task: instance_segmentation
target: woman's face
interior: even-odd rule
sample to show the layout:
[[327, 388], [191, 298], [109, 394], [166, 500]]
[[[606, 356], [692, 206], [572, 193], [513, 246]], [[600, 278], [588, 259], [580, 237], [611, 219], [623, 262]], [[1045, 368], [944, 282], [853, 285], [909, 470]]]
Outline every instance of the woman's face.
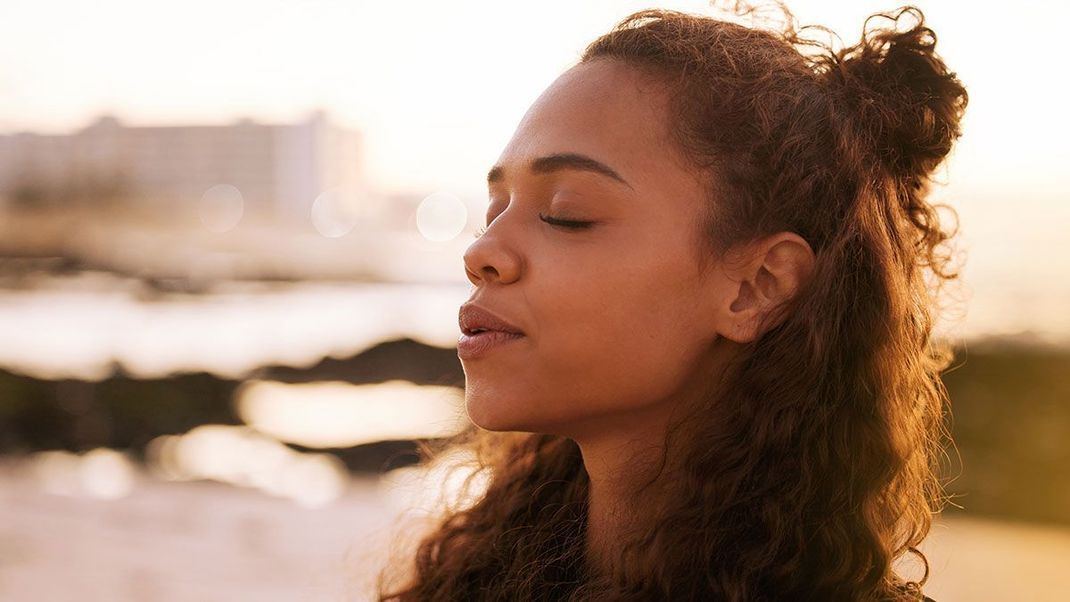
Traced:
[[[705, 192], [694, 174], [675, 160], [665, 127], [665, 95], [633, 68], [615, 61], [601, 60], [578, 65], [561, 75], [531, 106], [489, 175], [488, 228], [464, 253], [465, 268], [473, 284], [472, 301], [522, 330], [525, 336], [461, 361], [466, 377], [466, 404], [469, 418], [484, 429], [541, 432], [573, 437], [631, 421], [648, 421], [661, 414], [694, 383], [715, 338], [714, 305], [728, 287], [717, 269], [699, 273], [697, 227]], [[539, 215], [590, 224], [578, 229], [544, 222]]]

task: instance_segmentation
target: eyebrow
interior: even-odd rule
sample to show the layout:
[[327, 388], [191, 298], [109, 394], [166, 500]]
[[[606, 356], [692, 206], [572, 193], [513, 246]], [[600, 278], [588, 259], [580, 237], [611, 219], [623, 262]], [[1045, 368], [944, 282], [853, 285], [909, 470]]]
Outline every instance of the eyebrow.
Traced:
[[[529, 163], [529, 170], [534, 174], [547, 174], [563, 170], [587, 171], [608, 177], [631, 188], [633, 187], [612, 168], [607, 165], [588, 156], [575, 153], [557, 153], [536, 158]], [[487, 185], [503, 181], [505, 173], [503, 166], [497, 164], [489, 170], [487, 177]]]

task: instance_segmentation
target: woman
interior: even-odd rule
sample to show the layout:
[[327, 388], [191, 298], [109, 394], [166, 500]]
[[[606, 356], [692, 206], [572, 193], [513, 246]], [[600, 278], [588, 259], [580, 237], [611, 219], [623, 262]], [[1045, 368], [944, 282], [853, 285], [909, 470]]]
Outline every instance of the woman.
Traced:
[[473, 296], [461, 309], [459, 352], [466, 377], [465, 404], [474, 427], [450, 444], [475, 449], [485, 488], [467, 505], [453, 507], [420, 542], [403, 581], [379, 582], [382, 600], [922, 600], [921, 582], [908, 582], [891, 568], [894, 560], [916, 550], [944, 502], [936, 460], [948, 435], [943, 420], [947, 398], [938, 376], [951, 355], [930, 338], [939, 283], [952, 278], [936, 208], [925, 200], [930, 176], [952, 148], [967, 101], [966, 90], [934, 52], [935, 38], [916, 8], [870, 17], [859, 44], [836, 51], [805, 39], [792, 25], [774, 32], [661, 9], [638, 12], [589, 45], [578, 64], [559, 77], [531, 107], [490, 173], [487, 225], [463, 257]]

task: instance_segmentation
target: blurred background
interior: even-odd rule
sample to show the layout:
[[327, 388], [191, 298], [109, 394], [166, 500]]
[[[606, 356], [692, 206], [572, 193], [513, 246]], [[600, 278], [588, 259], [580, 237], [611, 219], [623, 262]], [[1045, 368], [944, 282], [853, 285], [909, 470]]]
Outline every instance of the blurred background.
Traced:
[[[444, 486], [441, 474], [416, 473], [414, 440], [442, 438], [464, 427], [463, 374], [455, 353], [457, 308], [470, 294], [461, 258], [487, 208], [484, 178], [530, 103], [596, 37], [646, 2], [368, 2], [353, 0], [192, 0], [173, 2], [43, 0], [0, 8], [0, 595], [2, 600], [364, 600], [392, 520]], [[963, 279], [949, 298], [937, 331], [956, 348], [955, 367], [947, 372], [956, 444], [947, 457], [947, 489], [956, 496], [923, 546], [932, 564], [925, 592], [939, 601], [1062, 600], [1070, 586], [1070, 306], [1070, 202], [1061, 37], [1070, 9], [1057, 2], [1023, 2], [982, 13], [976, 3], [943, 1], [920, 4], [940, 39], [938, 49], [970, 90], [964, 135], [933, 196], [958, 211]], [[788, 3], [802, 22], [828, 25], [853, 44], [868, 13], [897, 7], [886, 2], [796, 0]], [[657, 3], [660, 7], [711, 13], [705, 1]]]

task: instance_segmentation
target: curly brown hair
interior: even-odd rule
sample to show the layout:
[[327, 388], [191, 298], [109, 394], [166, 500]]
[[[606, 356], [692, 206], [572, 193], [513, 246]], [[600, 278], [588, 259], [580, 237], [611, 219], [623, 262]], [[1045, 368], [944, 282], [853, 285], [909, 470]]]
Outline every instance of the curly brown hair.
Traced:
[[[632, 14], [587, 47], [580, 61], [621, 60], [668, 86], [673, 139], [708, 182], [709, 205], [700, 229], [708, 257], [718, 257], [733, 245], [784, 230], [799, 233], [817, 256], [812, 277], [791, 303], [787, 317], [744, 346], [729, 380], [669, 431], [666, 445], [682, 458], [680, 476], [668, 482], [663, 504], [646, 509], [645, 530], [619, 544], [619, 565], [610, 573], [589, 569], [584, 546], [589, 481], [578, 445], [569, 438], [544, 434], [487, 431], [474, 427], [434, 449], [424, 446], [427, 457], [461, 447], [475, 451], [475, 475], [486, 478], [473, 503], [448, 510], [401, 563], [408, 577], [398, 584], [380, 573], [379, 600], [455, 601], [460, 600], [919, 600], [930, 569], [918, 547], [946, 502], [939, 459], [949, 441], [949, 401], [939, 376], [953, 358], [948, 344], [932, 337], [938, 297], [946, 282], [955, 278], [949, 246], [952, 235], [927, 197], [932, 175], [959, 136], [968, 93], [935, 52], [936, 37], [916, 7], [870, 16], [859, 43], [838, 49], [805, 36], [791, 16], [783, 28], [760, 28], [669, 10], [645, 10]], [[892, 563], [909, 552], [924, 561], [925, 574], [917, 583], [896, 575]]]

